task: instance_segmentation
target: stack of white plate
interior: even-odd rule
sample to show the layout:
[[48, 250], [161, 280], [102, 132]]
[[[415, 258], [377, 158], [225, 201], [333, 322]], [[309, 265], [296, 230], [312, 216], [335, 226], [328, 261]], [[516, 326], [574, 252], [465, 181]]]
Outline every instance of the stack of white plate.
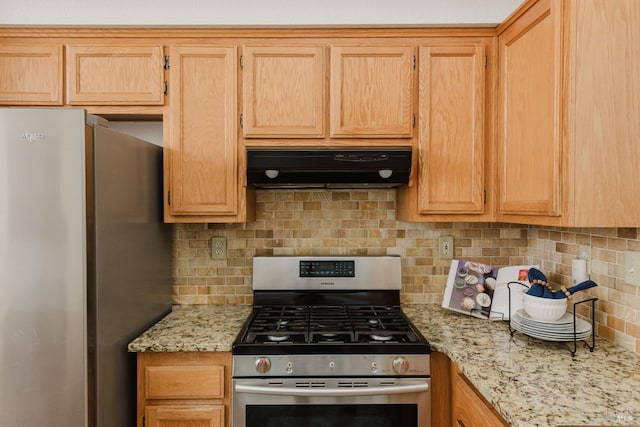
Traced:
[[[574, 341], [574, 320], [572, 313], [566, 313], [560, 319], [553, 321], [543, 321], [532, 319], [522, 308], [512, 316], [510, 321], [513, 328], [531, 337], [551, 341]], [[579, 318], [575, 318], [575, 339], [579, 340], [583, 340], [591, 336], [592, 326], [589, 322]]]

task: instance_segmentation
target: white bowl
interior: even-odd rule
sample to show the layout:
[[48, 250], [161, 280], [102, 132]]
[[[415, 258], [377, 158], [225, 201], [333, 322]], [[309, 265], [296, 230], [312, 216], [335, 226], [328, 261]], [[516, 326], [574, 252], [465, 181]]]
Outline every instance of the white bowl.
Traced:
[[561, 318], [567, 312], [567, 299], [565, 298], [560, 299], [546, 298], [529, 295], [525, 293], [523, 296], [523, 307], [525, 311], [532, 319], [542, 321], [555, 321]]

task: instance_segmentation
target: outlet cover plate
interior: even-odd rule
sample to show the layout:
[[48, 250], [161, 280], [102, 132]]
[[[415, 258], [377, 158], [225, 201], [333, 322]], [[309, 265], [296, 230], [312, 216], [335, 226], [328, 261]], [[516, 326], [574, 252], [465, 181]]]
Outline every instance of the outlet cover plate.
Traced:
[[227, 245], [225, 237], [212, 237], [211, 240], [211, 259], [224, 260], [227, 258]]
[[631, 285], [640, 286], [640, 252], [630, 251], [625, 251], [625, 283]]
[[591, 246], [589, 245], [579, 245], [578, 259], [582, 259], [586, 261], [587, 267], [587, 274], [589, 275], [591, 272]]
[[440, 236], [438, 240], [438, 254], [439, 258], [444, 259], [453, 259], [454, 247], [453, 236]]

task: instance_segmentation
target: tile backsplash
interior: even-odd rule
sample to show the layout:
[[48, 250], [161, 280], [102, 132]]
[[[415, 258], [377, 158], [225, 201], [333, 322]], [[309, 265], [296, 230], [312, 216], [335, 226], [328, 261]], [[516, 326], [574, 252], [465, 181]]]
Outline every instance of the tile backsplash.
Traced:
[[[599, 284], [590, 294], [599, 297], [596, 316], [598, 333], [636, 352], [640, 352], [640, 298], [638, 288], [623, 284], [624, 250], [640, 251], [637, 229], [567, 229], [491, 223], [410, 223], [395, 220], [395, 190], [259, 190], [257, 194], [256, 221], [244, 224], [175, 224], [174, 229], [173, 291], [175, 304], [252, 304], [251, 269], [252, 257], [258, 255], [398, 255], [402, 257], [403, 285], [401, 296], [403, 303], [440, 303], [451, 260], [440, 260], [437, 255], [438, 236], [449, 235], [454, 237], [454, 256], [497, 266], [532, 263], [540, 264], [552, 283], [571, 285], [571, 259], [576, 256], [580, 243], [592, 246], [591, 278]], [[211, 256], [211, 237], [226, 237], [228, 251], [226, 260], [212, 260]]]

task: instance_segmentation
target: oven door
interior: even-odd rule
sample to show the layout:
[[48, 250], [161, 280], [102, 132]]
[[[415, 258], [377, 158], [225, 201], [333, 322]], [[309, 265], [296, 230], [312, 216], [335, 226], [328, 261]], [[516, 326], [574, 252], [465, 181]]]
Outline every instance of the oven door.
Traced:
[[234, 379], [232, 394], [232, 427], [426, 427], [430, 427], [430, 378], [404, 378], [372, 379], [364, 378], [350, 379], [344, 378], [282, 379], [271, 378], [267, 379]]

